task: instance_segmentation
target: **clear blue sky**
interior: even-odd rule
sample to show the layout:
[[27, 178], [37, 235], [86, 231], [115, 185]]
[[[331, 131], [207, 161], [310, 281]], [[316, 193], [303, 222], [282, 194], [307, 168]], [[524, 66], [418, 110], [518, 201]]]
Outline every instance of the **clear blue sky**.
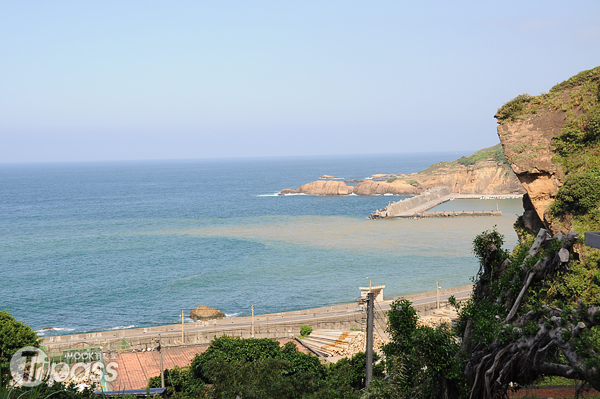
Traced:
[[600, 1], [434, 1], [412, 2], [388, 1], [167, 1], [0, 1], [0, 162], [66, 161], [271, 156], [474, 150], [498, 143], [494, 113], [505, 102], [524, 92], [538, 94], [579, 71], [600, 65]]

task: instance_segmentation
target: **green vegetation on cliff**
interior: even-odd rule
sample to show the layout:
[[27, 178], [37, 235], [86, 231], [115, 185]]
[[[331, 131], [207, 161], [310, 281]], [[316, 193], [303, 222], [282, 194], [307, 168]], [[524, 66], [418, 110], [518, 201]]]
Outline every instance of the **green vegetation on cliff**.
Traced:
[[582, 235], [585, 231], [600, 230], [600, 66], [582, 72], [552, 87], [549, 92], [538, 96], [523, 94], [506, 103], [498, 110], [496, 117], [500, 123], [527, 119], [542, 112], [562, 112], [565, 116], [565, 125], [561, 133], [552, 138], [552, 144], [555, 155], [552, 161], [561, 167], [565, 175], [564, 180], [550, 209], [550, 215], [558, 225], [562, 225], [567, 229], [572, 229]]
[[554, 87], [548, 96], [562, 97], [563, 101], [561, 109], [567, 113], [566, 125], [561, 134], [554, 137], [553, 142], [556, 154], [555, 161], [563, 166], [566, 177], [563, 185], [559, 190], [551, 209], [552, 216], [561, 221], [572, 221], [570, 227], [582, 235], [585, 231], [600, 230], [600, 67], [580, 73]]
[[600, 78], [600, 66], [592, 69], [584, 71], [551, 88], [549, 92], [536, 96], [527, 93], [519, 95], [506, 103], [497, 111], [496, 117], [499, 122], [510, 121], [525, 119], [536, 114], [542, 109], [547, 109], [566, 112], [568, 116], [569, 122], [573, 122], [582, 112], [586, 113], [596, 106], [600, 100], [600, 90], [598, 87], [598, 82]]
[[448, 162], [439, 162], [420, 172], [417, 174], [426, 174], [434, 172], [442, 168], [446, 168], [450, 170], [459, 166], [469, 166], [477, 164], [479, 162], [492, 160], [500, 164], [505, 168], [508, 169], [509, 165], [506, 159], [502, 145], [499, 143], [493, 146], [479, 150], [470, 156], [468, 157], [464, 156], [456, 160]]
[[479, 161], [492, 160], [502, 164], [508, 165], [503, 149], [500, 143], [494, 146], [480, 150], [468, 157], [462, 157], [455, 161], [459, 164], [467, 166], [474, 165]]

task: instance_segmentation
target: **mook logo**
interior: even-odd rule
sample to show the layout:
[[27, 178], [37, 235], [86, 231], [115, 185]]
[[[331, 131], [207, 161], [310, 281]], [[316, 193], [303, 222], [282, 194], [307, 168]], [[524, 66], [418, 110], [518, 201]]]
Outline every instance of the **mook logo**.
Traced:
[[[79, 362], [72, 365], [62, 362], [54, 363], [50, 362], [46, 354], [43, 350], [31, 346], [19, 349], [11, 358], [10, 366], [11, 376], [16, 386], [34, 387], [41, 384], [47, 380], [49, 384], [55, 382], [72, 382], [76, 384], [85, 383], [100, 383], [103, 375], [105, 381], [111, 382], [115, 380], [118, 374], [116, 370], [119, 365], [115, 362], [110, 362], [105, 366], [101, 360], [102, 356], [98, 352], [96, 355], [97, 361], [85, 363]], [[82, 356], [74, 356], [75, 360], [81, 357], [81, 359], [93, 360], [93, 355]]]

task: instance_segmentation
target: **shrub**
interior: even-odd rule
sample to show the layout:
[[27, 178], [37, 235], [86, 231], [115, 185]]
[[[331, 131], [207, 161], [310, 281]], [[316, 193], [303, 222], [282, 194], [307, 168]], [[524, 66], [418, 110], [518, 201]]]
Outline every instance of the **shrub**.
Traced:
[[553, 143], [556, 148], [556, 152], [565, 158], [576, 151], [580, 151], [584, 147], [598, 143], [600, 140], [600, 109], [596, 107], [596, 108], [586, 116], [587, 123], [584, 129], [577, 126], [572, 125], [565, 128], [562, 133], [553, 138]]
[[[177, 392], [189, 397], [202, 397], [206, 391], [203, 381], [199, 379], [195, 379], [189, 367], [180, 367], [176, 366], [172, 369], [165, 369], [163, 373], [168, 396], [172, 396]], [[157, 388], [161, 387], [161, 375], [149, 378], [148, 388]]]
[[312, 327], [311, 327], [307, 325], [302, 325], [300, 329], [300, 333], [302, 337], [306, 337], [310, 335], [310, 334], [313, 330]]
[[478, 151], [470, 156], [468, 157], [464, 156], [458, 159], [457, 163], [461, 165], [468, 166], [473, 165], [480, 161], [487, 160], [491, 159], [499, 163], [507, 164], [507, 162], [504, 151], [501, 145], [502, 144], [498, 144], [495, 146]]
[[600, 173], [596, 170], [589, 170], [587, 171], [568, 175], [563, 186], [559, 190], [554, 202], [551, 207], [551, 211], [554, 216], [569, 213], [576, 215], [581, 215], [589, 213], [597, 207], [600, 202]]
[[499, 121], [504, 121], [506, 120], [513, 121], [522, 113], [526, 105], [535, 97], [527, 93], [525, 93], [518, 96], [504, 104], [497, 112], [496, 116]]
[[27, 346], [39, 347], [41, 341], [38, 337], [36, 332], [30, 327], [21, 321], [17, 321], [10, 313], [5, 310], [0, 310], [0, 386], [7, 384], [9, 379], [9, 367], [12, 356], [20, 349]]

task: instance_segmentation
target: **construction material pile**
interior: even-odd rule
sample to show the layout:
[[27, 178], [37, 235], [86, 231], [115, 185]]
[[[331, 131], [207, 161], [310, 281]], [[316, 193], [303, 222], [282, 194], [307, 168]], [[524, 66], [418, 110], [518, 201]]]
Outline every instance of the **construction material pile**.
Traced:
[[433, 328], [437, 328], [444, 323], [455, 324], [458, 320], [458, 315], [456, 309], [449, 307], [434, 310], [432, 314], [426, 316], [422, 316], [418, 318], [417, 325], [420, 326], [425, 326]]
[[[349, 331], [319, 330], [315, 330], [308, 337], [301, 340], [302, 344], [308, 347], [321, 356], [352, 356], [357, 353], [366, 351], [366, 333], [358, 331]], [[373, 338], [373, 344], [374, 350], [379, 350], [384, 343], [381, 337], [374, 331]]]
[[77, 363], [70, 366], [64, 363], [60, 363], [54, 367], [51, 371], [49, 380], [53, 381], [59, 381], [66, 385], [73, 384], [78, 386], [89, 387], [95, 384], [100, 385], [103, 369], [99, 361], [94, 363]]
[[449, 317], [445, 316], [422, 316], [424, 317], [420, 317], [417, 321], [417, 325], [420, 326], [425, 326], [433, 328], [437, 328], [439, 326], [443, 323], [451, 323], [452, 321]]

